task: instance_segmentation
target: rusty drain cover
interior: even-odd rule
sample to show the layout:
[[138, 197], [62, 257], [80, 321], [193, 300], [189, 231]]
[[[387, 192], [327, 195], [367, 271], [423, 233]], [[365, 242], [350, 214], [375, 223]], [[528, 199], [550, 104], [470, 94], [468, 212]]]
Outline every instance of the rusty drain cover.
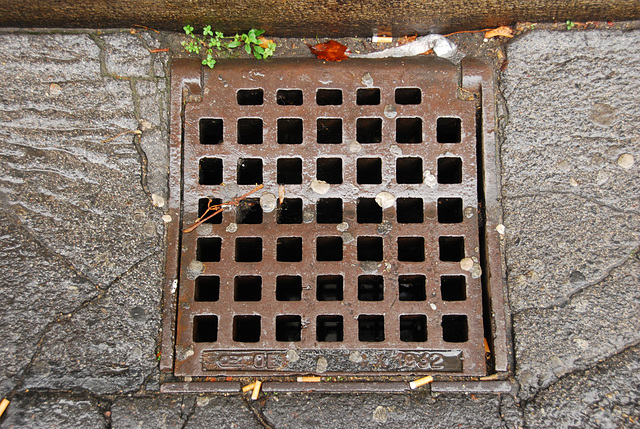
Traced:
[[[177, 60], [172, 67], [172, 155], [169, 246], [164, 322], [162, 368], [180, 376], [328, 374], [332, 375], [388, 375], [430, 373], [477, 376], [506, 369], [506, 348], [498, 240], [494, 229], [498, 211], [483, 213], [482, 204], [494, 209], [495, 181], [492, 78], [488, 68], [469, 60], [461, 68], [443, 60], [414, 59], [336, 62], [293, 59], [260, 63], [236, 60], [218, 63], [214, 70], [204, 69], [196, 62]], [[253, 191], [259, 183], [264, 187], [187, 234], [180, 231], [196, 222], [207, 208]], [[485, 336], [493, 352], [489, 366], [485, 354]]]

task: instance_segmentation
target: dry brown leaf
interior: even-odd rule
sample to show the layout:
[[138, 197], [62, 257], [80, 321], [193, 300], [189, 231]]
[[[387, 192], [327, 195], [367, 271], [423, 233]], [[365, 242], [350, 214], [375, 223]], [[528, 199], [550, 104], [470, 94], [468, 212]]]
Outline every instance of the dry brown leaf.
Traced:
[[514, 33], [512, 29], [510, 27], [506, 26], [503, 26], [487, 31], [484, 36], [487, 39], [500, 36], [505, 37], [511, 38], [514, 37]]
[[414, 35], [410, 36], [405, 36], [397, 41], [399, 45], [404, 45], [408, 43], [410, 43], [416, 40], [417, 36], [418, 35]]
[[269, 44], [271, 44], [275, 42], [271, 39], [267, 39], [262, 36], [261, 35], [258, 39], [259, 43], [260, 42], [259, 46], [266, 50], [269, 46]]
[[348, 48], [340, 43], [334, 40], [330, 40], [330, 41], [312, 46], [308, 45], [311, 52], [316, 55], [318, 59], [323, 59], [329, 61], [341, 61], [347, 59], [350, 52]]

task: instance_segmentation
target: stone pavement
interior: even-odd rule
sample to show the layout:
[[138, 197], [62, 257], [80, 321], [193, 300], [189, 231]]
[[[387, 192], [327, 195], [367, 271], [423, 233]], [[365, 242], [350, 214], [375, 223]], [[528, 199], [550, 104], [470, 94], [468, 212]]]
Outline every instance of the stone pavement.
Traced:
[[515, 370], [512, 393], [499, 395], [418, 393], [389, 395], [270, 394], [253, 403], [240, 396], [160, 394], [157, 364], [164, 261], [163, 216], [168, 164], [168, 53], [148, 51], [169, 46], [177, 54], [179, 37], [168, 33], [82, 30], [0, 32], [0, 324], [5, 337], [0, 346], [0, 395], [13, 401], [0, 421], [0, 427], [160, 427], [501, 427], [632, 427], [640, 422], [640, 198], [640, 94], [637, 83], [640, 73], [640, 31], [590, 30], [586, 31], [531, 31], [511, 41], [506, 48], [508, 64], [500, 75], [499, 114], [506, 271], [512, 317]]

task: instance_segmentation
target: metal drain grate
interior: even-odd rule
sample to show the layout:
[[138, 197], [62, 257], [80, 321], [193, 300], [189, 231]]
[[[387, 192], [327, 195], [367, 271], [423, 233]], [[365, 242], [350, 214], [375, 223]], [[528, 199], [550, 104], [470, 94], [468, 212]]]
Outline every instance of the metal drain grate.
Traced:
[[[196, 222], [210, 203], [217, 204], [251, 192], [260, 183], [263, 188], [189, 233], [180, 234], [176, 224], [169, 232], [170, 244], [181, 245], [174, 261], [170, 253], [167, 272], [180, 281], [168, 283], [162, 366], [180, 376], [305, 374], [392, 374], [434, 372], [478, 376], [487, 375], [484, 338], [492, 345], [504, 332], [487, 303], [502, 305], [502, 287], [499, 270], [492, 279], [493, 287], [487, 287], [491, 265], [499, 267], [498, 249], [486, 253], [487, 237], [477, 211], [484, 198], [483, 184], [478, 182], [478, 167], [484, 159], [477, 159], [480, 139], [485, 138], [480, 88], [487, 79], [486, 70], [470, 63], [467, 88], [459, 88], [460, 70], [449, 62], [414, 59], [386, 61], [354, 61], [326, 64], [317, 61], [289, 60], [267, 63], [229, 61], [204, 72], [198, 64], [177, 61], [173, 68], [172, 155], [182, 163], [182, 175], [175, 166], [172, 175], [172, 211], [185, 227]], [[175, 357], [166, 343], [173, 345], [173, 294], [177, 290]], [[503, 344], [493, 353], [496, 368], [506, 362]], [[182, 213], [176, 194], [182, 195]]]

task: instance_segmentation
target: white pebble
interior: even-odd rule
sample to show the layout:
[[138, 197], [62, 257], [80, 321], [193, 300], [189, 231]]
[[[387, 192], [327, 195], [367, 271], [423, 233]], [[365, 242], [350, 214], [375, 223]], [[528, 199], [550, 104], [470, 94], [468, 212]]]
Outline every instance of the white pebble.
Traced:
[[384, 191], [379, 193], [378, 193], [375, 198], [376, 203], [383, 209], [389, 208], [393, 206], [395, 202], [395, 197], [391, 193]]
[[463, 258], [460, 262], [460, 266], [462, 270], [466, 271], [470, 271], [472, 268], [474, 264], [474, 262], [471, 258], [465, 257], [467, 258]]
[[620, 155], [620, 156], [617, 161], [618, 165], [624, 169], [628, 169], [632, 167], [634, 163], [634, 159], [633, 155], [627, 153]]
[[312, 181], [311, 185], [311, 189], [316, 193], [322, 195], [326, 194], [330, 189], [330, 184], [324, 181], [316, 179]]
[[275, 210], [277, 206], [277, 200], [276, 196], [271, 193], [265, 193], [261, 195], [260, 200], [260, 204], [264, 213], [269, 213]]

